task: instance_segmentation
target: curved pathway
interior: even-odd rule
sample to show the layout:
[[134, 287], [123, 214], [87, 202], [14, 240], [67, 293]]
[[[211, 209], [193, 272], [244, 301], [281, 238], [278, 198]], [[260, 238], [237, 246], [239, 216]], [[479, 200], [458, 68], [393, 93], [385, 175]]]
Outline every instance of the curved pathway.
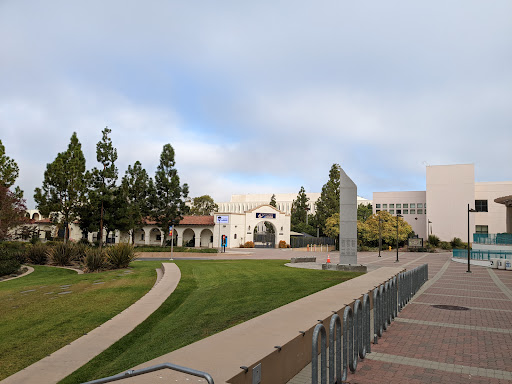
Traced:
[[181, 277], [180, 269], [173, 263], [162, 263], [163, 275], [157, 272], [157, 281], [150, 291], [135, 303], [113, 318], [90, 332], [48, 356], [11, 376], [3, 380], [1, 384], [45, 384], [56, 383], [76, 370], [130, 332], [141, 323], [161, 305], [177, 287]]

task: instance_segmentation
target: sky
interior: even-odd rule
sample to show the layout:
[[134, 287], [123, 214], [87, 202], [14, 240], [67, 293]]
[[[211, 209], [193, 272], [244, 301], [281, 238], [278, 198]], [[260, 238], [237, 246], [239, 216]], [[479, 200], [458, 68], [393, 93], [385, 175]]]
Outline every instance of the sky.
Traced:
[[176, 167], [182, 183], [189, 183], [191, 197], [209, 194], [218, 202], [229, 201], [231, 194], [298, 192], [303, 185], [308, 192], [320, 192], [333, 163], [339, 163], [358, 186], [358, 195], [371, 199], [374, 191], [425, 190], [425, 166], [432, 165], [474, 163], [476, 181], [512, 180], [512, 4], [509, 0], [350, 1], [233, 1], [111, 0], [63, 1], [0, 0], [0, 138], [8, 155], [17, 162], [21, 170], [17, 184], [24, 190], [28, 208], [35, 208], [33, 189], [41, 186], [46, 165], [67, 148], [72, 132], [77, 132], [89, 169], [98, 166], [95, 150], [103, 128], [108, 126], [119, 157], [117, 162], [120, 178], [137, 159], [153, 177], [164, 144], [170, 143], [176, 151]]

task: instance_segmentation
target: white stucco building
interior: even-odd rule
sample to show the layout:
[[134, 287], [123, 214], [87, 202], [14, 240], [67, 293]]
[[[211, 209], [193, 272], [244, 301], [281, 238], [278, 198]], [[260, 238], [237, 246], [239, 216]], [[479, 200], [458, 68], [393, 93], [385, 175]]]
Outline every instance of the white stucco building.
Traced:
[[[254, 242], [256, 246], [265, 247], [277, 247], [280, 241], [290, 244], [290, 215], [266, 204], [248, 210], [242, 213], [219, 212], [212, 216], [185, 216], [174, 229], [173, 237], [177, 246], [202, 247], [220, 247], [222, 235], [227, 237], [227, 248], [236, 248], [250, 241]], [[159, 246], [163, 244], [164, 234], [160, 228], [152, 221], [147, 220], [145, 225], [134, 233], [134, 245], [154, 245]], [[57, 227], [47, 218], [42, 217], [38, 210], [28, 210], [27, 215], [31, 220], [31, 226], [39, 233], [39, 238], [49, 240], [59, 236]], [[70, 223], [70, 239], [76, 242], [85, 237], [91, 242], [97, 241], [98, 233], [82, 233], [77, 223]], [[131, 233], [115, 231], [110, 233], [108, 239], [105, 232], [103, 241], [107, 243], [131, 242]], [[265, 223], [272, 229], [273, 235], [263, 233], [261, 229], [266, 228]]]
[[481, 234], [512, 233], [512, 199], [505, 199], [512, 194], [512, 181], [490, 182], [475, 182], [474, 164], [426, 166], [426, 191], [409, 191], [373, 192], [373, 213], [385, 210], [394, 215], [401, 214], [419, 236], [426, 239], [427, 233], [437, 235], [442, 241], [451, 241], [455, 236], [466, 242], [468, 235], [468, 206], [476, 211], [469, 214], [470, 242], [475, 233]]

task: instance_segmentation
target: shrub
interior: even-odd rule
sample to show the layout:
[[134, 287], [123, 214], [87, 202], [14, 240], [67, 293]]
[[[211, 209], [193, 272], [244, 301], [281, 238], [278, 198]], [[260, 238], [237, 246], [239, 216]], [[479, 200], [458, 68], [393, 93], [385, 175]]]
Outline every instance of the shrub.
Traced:
[[454, 237], [450, 243], [451, 243], [452, 248], [461, 249], [467, 249], [467, 244], [463, 242], [462, 241], [460, 238]]
[[106, 253], [107, 261], [113, 269], [120, 268], [126, 268], [136, 257], [135, 251], [133, 246], [127, 243], [119, 243], [119, 244], [109, 247]]
[[440, 241], [439, 237], [435, 235], [429, 235], [428, 238], [428, 243], [435, 247], [437, 247], [439, 245]]
[[249, 241], [245, 243], [243, 247], [246, 248], [254, 248], [254, 242], [250, 241]]
[[0, 276], [7, 275], [17, 272], [21, 266], [19, 259], [18, 251], [14, 251], [10, 249], [4, 248], [0, 248]]
[[289, 245], [285, 242], [287, 241], [282, 240], [280, 241], [279, 242], [279, 243], [278, 247], [281, 248], [289, 248]]
[[107, 268], [107, 262], [106, 253], [104, 250], [97, 248], [88, 248], [85, 252], [81, 259], [84, 272], [88, 273], [101, 270]]
[[89, 240], [86, 238], [81, 238], [78, 242], [78, 244], [82, 244], [90, 246], [89, 245], [91, 244]]
[[75, 260], [76, 256], [75, 250], [73, 244], [67, 243], [60, 243], [48, 249], [48, 256], [52, 264], [63, 266], [68, 265], [74, 260]]
[[39, 265], [43, 265], [46, 264], [48, 258], [48, 254], [49, 247], [42, 243], [37, 243], [30, 248], [27, 253], [27, 259], [30, 263]]
[[452, 246], [450, 242], [442, 241], [439, 242], [439, 247], [444, 250], [451, 250], [452, 248]]

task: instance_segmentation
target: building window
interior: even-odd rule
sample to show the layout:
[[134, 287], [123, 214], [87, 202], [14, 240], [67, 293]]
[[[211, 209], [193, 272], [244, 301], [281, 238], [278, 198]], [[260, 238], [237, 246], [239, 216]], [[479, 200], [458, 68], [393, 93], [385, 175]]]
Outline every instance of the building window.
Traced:
[[476, 233], [484, 234], [488, 234], [488, 226], [486, 225], [476, 225]]
[[394, 209], [390, 209], [389, 212], [390, 214], [394, 214]]
[[401, 204], [396, 204], [396, 208], [401, 208]]
[[145, 233], [144, 232], [142, 233], [141, 234], [140, 240], [143, 241], [145, 240]]
[[423, 209], [417, 209], [417, 214], [423, 214]]
[[478, 212], [488, 212], [488, 201], [486, 200], [475, 200], [475, 210]]
[[403, 206], [403, 208], [408, 208], [408, 203], [404, 203]]
[[402, 214], [401, 209], [397, 209], [396, 212], [397, 214], [401, 214], [401, 212]]
[[415, 205], [415, 203], [411, 203], [410, 206], [410, 208], [416, 208]]
[[156, 236], [156, 240], [159, 241], [161, 241], [161, 234], [157, 234]]
[[424, 207], [425, 208], [427, 208], [427, 204], [425, 202]]
[[389, 204], [389, 208], [394, 208], [394, 204]]
[[416, 214], [415, 209], [410, 209], [410, 214], [415, 214], [415, 212]]
[[409, 213], [408, 209], [404, 209], [403, 212], [403, 214], [408, 214]]
[[380, 209], [376, 209], [376, 212], [380, 212]]
[[387, 209], [387, 204], [383, 204], [382, 208]]
[[423, 204], [422, 203], [418, 203], [417, 206], [417, 208], [423, 208]]
[[234, 239], [238, 238], [237, 237], [237, 234], [234, 234]]
[[379, 209], [381, 208], [381, 204], [376, 204], [376, 208], [380, 208]]

